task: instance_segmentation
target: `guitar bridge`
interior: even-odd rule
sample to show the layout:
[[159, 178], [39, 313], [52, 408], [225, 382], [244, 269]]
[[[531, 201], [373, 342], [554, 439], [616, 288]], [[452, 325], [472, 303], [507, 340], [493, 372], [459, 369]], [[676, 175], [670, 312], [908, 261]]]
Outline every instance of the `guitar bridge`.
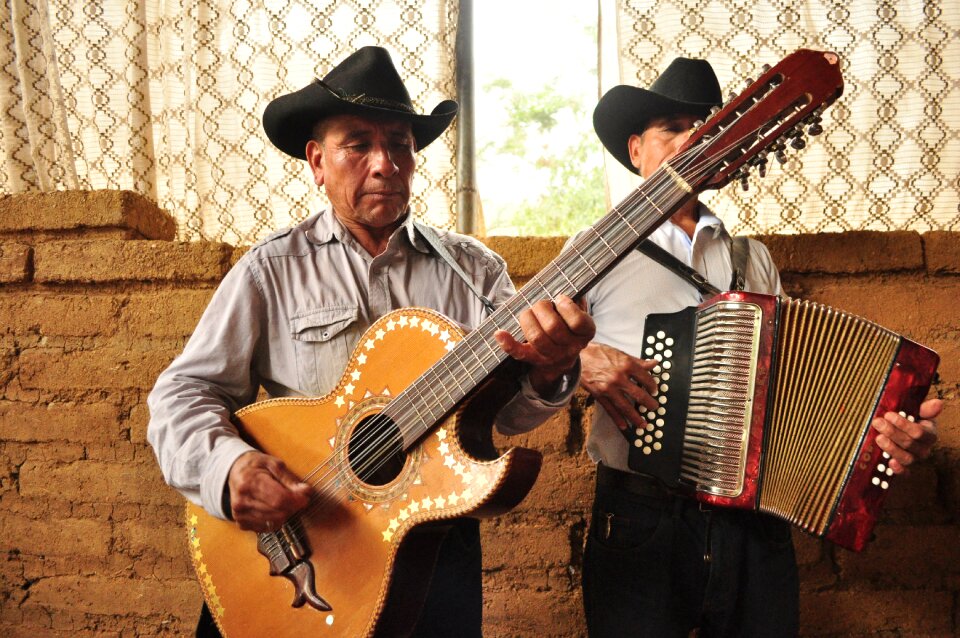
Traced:
[[314, 572], [312, 564], [308, 559], [310, 552], [302, 535], [298, 519], [294, 518], [285, 523], [277, 532], [258, 533], [257, 549], [270, 562], [270, 575], [286, 577], [294, 585], [295, 593], [291, 606], [297, 608], [307, 603], [312, 607], [320, 611], [332, 611], [329, 603], [316, 593]]

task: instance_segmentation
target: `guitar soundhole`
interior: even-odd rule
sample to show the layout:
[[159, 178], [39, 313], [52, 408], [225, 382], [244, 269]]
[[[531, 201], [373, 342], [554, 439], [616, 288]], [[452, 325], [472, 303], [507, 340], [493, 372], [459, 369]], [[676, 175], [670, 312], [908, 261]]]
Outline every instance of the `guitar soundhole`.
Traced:
[[402, 439], [399, 430], [393, 421], [387, 417], [378, 414], [364, 418], [351, 433], [348, 445], [348, 455], [350, 467], [356, 476], [364, 483], [376, 486], [386, 485], [398, 477], [407, 459], [402, 447]]

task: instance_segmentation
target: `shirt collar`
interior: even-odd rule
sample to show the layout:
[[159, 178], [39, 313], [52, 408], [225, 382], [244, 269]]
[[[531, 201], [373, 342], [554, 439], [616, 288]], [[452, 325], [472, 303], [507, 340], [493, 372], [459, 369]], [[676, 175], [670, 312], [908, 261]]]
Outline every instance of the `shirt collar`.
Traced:
[[694, 234], [694, 239], [698, 236], [701, 231], [710, 228], [713, 232], [712, 238], [716, 238], [722, 235], [726, 232], [723, 222], [704, 204], [701, 202], [699, 208], [699, 217]]
[[[327, 209], [318, 214], [317, 218], [312, 227], [306, 233], [310, 241], [319, 244], [326, 244], [335, 240], [340, 243], [344, 243], [348, 231], [333, 213], [331, 209]], [[423, 253], [430, 253], [430, 248], [416, 231], [412, 215], [408, 213], [398, 231], [403, 230], [410, 243], [414, 248]]]

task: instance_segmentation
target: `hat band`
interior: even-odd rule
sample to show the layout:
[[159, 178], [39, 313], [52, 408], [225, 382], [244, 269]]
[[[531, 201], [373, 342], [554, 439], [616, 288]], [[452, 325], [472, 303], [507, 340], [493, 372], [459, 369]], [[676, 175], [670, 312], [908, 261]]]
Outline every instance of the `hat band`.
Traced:
[[369, 96], [365, 94], [353, 95], [347, 94], [343, 91], [330, 86], [317, 78], [315, 82], [331, 93], [339, 99], [345, 101], [363, 106], [370, 106], [395, 110], [399, 110], [411, 114], [416, 114], [416, 112], [412, 107], [401, 102]]

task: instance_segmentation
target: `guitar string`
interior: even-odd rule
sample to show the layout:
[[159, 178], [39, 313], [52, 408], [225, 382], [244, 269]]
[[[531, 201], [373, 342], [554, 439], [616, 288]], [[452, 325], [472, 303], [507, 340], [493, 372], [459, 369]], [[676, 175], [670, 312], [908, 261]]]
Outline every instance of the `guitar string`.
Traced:
[[[363, 433], [350, 442], [368, 452], [365, 458], [353, 459], [357, 469], [353, 470], [347, 454], [346, 464], [338, 462], [346, 443], [324, 462], [318, 465], [304, 478], [305, 482], [312, 479], [324, 466], [330, 466], [332, 461], [337, 461], [336, 465], [312, 484], [317, 490], [309, 505], [295, 516], [308, 518], [326, 504], [342, 497], [336, 490], [338, 479], [352, 471], [358, 476], [369, 476], [392, 458], [394, 454], [384, 455], [381, 445], [388, 442], [397, 443], [391, 422], [402, 435], [418, 429], [414, 426], [404, 431], [404, 423], [413, 416], [411, 406], [422, 423], [431, 423], [431, 428], [424, 429], [423, 433], [428, 432], [437, 422], [441, 416], [455, 407], [465, 395], [460, 385], [461, 396], [456, 399], [449, 391], [445, 392], [450, 405], [448, 408], [434, 390], [435, 387], [447, 388], [442, 381], [443, 377], [456, 378], [450, 372], [450, 357], [445, 355], [397, 398], [402, 399], [409, 389], [415, 390], [420, 403], [430, 407], [430, 419], [424, 419], [417, 406], [417, 400], [407, 397], [410, 407], [405, 407], [401, 399], [396, 418], [391, 417], [385, 410], [369, 420]], [[606, 226], [626, 226], [637, 237], [629, 241], [634, 244], [641, 235], [627, 217], [639, 214], [641, 219], [634, 221], [642, 226], [648, 221], [644, 217], [663, 215], [654, 199], [660, 199], [672, 191], [674, 195], [683, 196], [675, 180], [661, 168], [654, 175], [586, 232], [571, 245], [584, 263], [573, 276], [577, 280], [589, 270], [596, 273], [587, 260], [600, 250], [602, 256], [612, 252], [615, 259], [621, 254], [629, 250], [629, 246], [619, 252], [604, 239]], [[688, 178], [701, 177], [714, 168], [713, 164], [722, 162], [731, 152], [745, 140], [755, 136], [758, 129], [745, 135], [741, 139], [733, 141], [727, 149], [717, 154], [720, 160], [702, 162], [691, 172], [688, 167], [702, 157], [700, 142], [672, 160], [678, 165], [673, 169]], [[551, 290], [556, 288], [563, 289], [563, 280], [573, 285], [567, 274], [569, 270], [558, 267], [556, 260], [532, 279], [547, 293], [547, 298], [552, 298]], [[482, 359], [476, 352], [471, 344], [465, 343], [467, 347], [480, 364], [482, 371], [479, 381], [489, 374], [507, 357], [498, 347], [491, 358], [485, 352]], [[467, 334], [450, 353], [458, 353], [458, 347], [485, 327], [489, 333], [489, 325], [493, 324], [498, 329], [502, 327], [495, 323], [496, 311], [473, 332]], [[434, 400], [424, 399], [424, 394], [416, 387], [432, 376], [440, 376], [439, 384], [426, 384]], [[530, 305], [523, 292], [529, 288], [529, 284], [500, 308], [508, 308], [519, 297], [525, 301], [524, 308]], [[470, 366], [464, 367], [463, 359], [456, 354], [460, 370], [468, 372], [472, 380], [476, 383], [473, 372], [477, 369]], [[516, 337], [520, 333], [516, 315], [508, 311], [513, 324], [508, 331]], [[642, 204], [644, 200], [648, 201], [653, 209], [658, 210], [655, 214], [643, 208], [636, 209], [637, 203]], [[607, 250], [602, 252], [599, 242], [586, 239], [592, 230]], [[611, 238], [615, 244], [620, 244], [623, 236], [630, 237], [625, 231]], [[541, 275], [552, 269], [557, 270], [546, 282], [541, 281]], [[435, 368], [441, 365], [446, 368], [447, 375], [437, 375]], [[324, 486], [320, 486], [330, 475], [333, 471], [337, 475]], [[488, 338], [479, 340], [490, 349], [494, 350]], [[573, 286], [571, 297], [579, 293], [577, 287]], [[492, 358], [495, 362], [488, 370], [486, 364]], [[587, 252], [586, 256], [576, 247], [577, 243]], [[295, 528], [302, 528], [302, 522], [298, 520]], [[441, 410], [434, 415], [436, 406]]]
[[[378, 426], [384, 426], [389, 424], [390, 416], [383, 417], [381, 412], [368, 423], [366, 431], [354, 441], [354, 444], [371, 450], [367, 458], [360, 462], [360, 466], [356, 470], [357, 476], [363, 476], [365, 471], [370, 471], [370, 464], [373, 463], [377, 465], [372, 471], [377, 471], [375, 470], [390, 458], [381, 459], [384, 455], [378, 445], [385, 443], [392, 438], [392, 433], [385, 428], [378, 428]], [[350, 470], [348, 457], [348, 463], [339, 462], [338, 454], [334, 453], [325, 464], [330, 465], [332, 461], [338, 461], [338, 463], [330, 470], [338, 474], [333, 481], [329, 481], [327, 485], [321, 486], [324, 481], [330, 475], [330, 471], [313, 484], [317, 488], [318, 498], [307, 508], [298, 514], [298, 519], [304, 519], [308, 518], [328, 502], [343, 497], [334, 490], [336, 480], [342, 478]], [[471, 355], [476, 358], [480, 365], [480, 369], [483, 371], [480, 375], [480, 379], [475, 378], [474, 372], [477, 370], [471, 364], [467, 364], [466, 370], [475, 383], [491, 372], [500, 362], [500, 354], [505, 358], [507, 356], [498, 347], [494, 352], [488, 338], [479, 340], [492, 351], [490, 353], [484, 352], [482, 356], [478, 355], [473, 345], [470, 341], [471, 335], [476, 335], [477, 331], [465, 335], [465, 339], [460, 342], [466, 346], [470, 351]], [[433, 401], [428, 400], [424, 400], [424, 394], [420, 386], [422, 381], [426, 381], [436, 366], [432, 366], [428, 372], [417, 379], [412, 386], [413, 392], [417, 394], [421, 403], [426, 403], [430, 405], [430, 422], [435, 423], [438, 418], [445, 411], [442, 403], [437, 395], [432, 389], [439, 384], [434, 384], [426, 383], [426, 386], [430, 391], [433, 396]], [[400, 426], [402, 434], [403, 423], [412, 415], [409, 407], [404, 407], [402, 404], [397, 414], [396, 424]], [[654, 197], [661, 199], [664, 188], [658, 186], [659, 180], [650, 180], [651, 188]], [[560, 281], [559, 275], [552, 275], [546, 284], [538, 280], [538, 284], [549, 294], [550, 286]], [[416, 412], [421, 422], [428, 422], [423, 417], [416, 405], [417, 400], [410, 401], [412, 407]], [[500, 327], [494, 318], [494, 322], [487, 322], [482, 326], [486, 332], [490, 332], [490, 324], [493, 324], [494, 330]], [[372, 432], [376, 439], [370, 441], [364, 440], [360, 440], [367, 432]], [[443, 363], [447, 370], [449, 378], [449, 358], [444, 357], [437, 363]], [[320, 465], [304, 479], [306, 480], [312, 479], [323, 465]], [[302, 520], [297, 520], [295, 524], [290, 525], [294, 527], [294, 531], [299, 531], [303, 524]], [[456, 358], [463, 368], [463, 358], [456, 354]], [[529, 290], [525, 287], [518, 296], [519, 296], [529, 303], [523, 295], [523, 290]], [[561, 268], [557, 268], [559, 274], [566, 278]], [[455, 347], [453, 353], [459, 353], [462, 348]], [[276, 547], [275, 552], [283, 551], [283, 547]], [[488, 368], [491, 359], [493, 359], [495, 365]], [[585, 269], [582, 265], [579, 270], [585, 274]], [[439, 406], [439, 413], [434, 413], [438, 404]], [[512, 320], [516, 323], [516, 317], [511, 315]], [[377, 429], [383, 430], [378, 437]], [[631, 227], [634, 233], [639, 236], [636, 230]], [[579, 279], [579, 273], [573, 277]], [[452, 399], [451, 404], [456, 403]], [[448, 394], [448, 398], [453, 399]], [[621, 206], [625, 205], [621, 202]], [[441, 388], [444, 384], [440, 384]], [[622, 214], [617, 214], [622, 217]]]
[[[620, 209], [627, 209], [627, 215], [634, 215], [638, 212], [641, 213], [641, 219], [646, 211], [642, 210], [632, 210], [638, 202], [641, 202], [640, 196], [642, 195], [645, 199], [649, 200], [653, 207], [658, 210], [658, 215], [662, 214], [653, 198], [661, 199], [669, 190], [677, 191], [678, 189], [672, 178], [667, 179], [662, 175], [654, 174], [648, 182], [652, 184], [650, 197], [640, 192], [643, 188], [639, 189], [610, 212], [616, 215], [609, 215], [602, 219], [596, 226], [591, 229], [596, 234], [602, 238], [602, 227], [615, 223], [617, 217], [639, 238], [640, 234], [629, 220]], [[386, 428], [382, 428], [384, 431], [373, 441], [366, 441], [362, 442], [354, 441], [355, 444], [361, 445], [365, 448], [371, 450], [368, 459], [359, 462], [362, 466], [355, 471], [358, 476], [362, 476], [364, 472], [369, 470], [371, 462], [378, 464], [374, 471], [390, 458], [379, 459], [378, 456], [383, 457], [381, 450], [377, 448], [377, 444], [385, 442], [393, 437], [393, 433]], [[322, 487], [316, 491], [322, 497], [312, 499], [314, 502], [297, 515], [298, 520], [296, 522], [294, 531], [300, 531], [303, 524], [301, 518], [308, 518], [327, 502], [332, 501], [338, 498], [342, 498], [342, 495], [338, 494], [335, 489], [326, 489]], [[562, 283], [556, 274], [551, 276], [547, 283], [539, 281], [540, 276], [549, 269], [545, 269], [535, 277], [539, 286], [550, 296], [550, 291], [553, 284]], [[397, 420], [393, 423], [399, 427], [403, 435], [403, 423], [406, 416], [411, 416], [409, 408], [404, 409], [401, 405], [401, 410]], [[593, 255], [591, 253], [599, 249], [599, 243], [584, 241], [587, 252], [585, 257], [582, 252], [578, 252], [582, 259]], [[385, 413], [381, 413], [375, 417], [370, 421], [377, 421], [375, 425], [369, 425], [367, 431], [374, 431], [377, 425], [388, 425], [391, 417], [376, 419]], [[348, 464], [340, 464], [340, 467], [335, 467], [331, 470], [338, 473], [338, 479], [343, 473], [350, 472], [349, 462]], [[481, 378], [492, 372], [492, 368], [488, 371], [485, 364], [487, 355], [484, 353], [484, 360], [477, 357], [484, 372]], [[712, 168], [709, 162], [705, 162], [700, 168], [698, 172], [703, 175]], [[443, 406], [442, 402], [438, 401], [438, 397], [436, 393], [432, 391], [434, 384], [427, 385], [431, 390], [434, 400], [434, 404], [439, 404], [443, 410]], [[449, 373], [449, 357], [442, 357], [438, 363], [443, 363]], [[685, 155], [692, 156], [695, 151], [700, 151], [699, 144], [688, 150]], [[430, 407], [431, 418], [435, 425], [436, 419], [444, 413], [442, 410], [437, 416], [433, 414], [434, 408]], [[570, 281], [566, 274], [562, 268], [556, 267], [559, 275], [563, 277], [566, 281]], [[415, 381], [413, 385], [415, 390], [419, 381], [423, 380], [430, 375], [424, 374]], [[602, 240], [608, 250], [614, 252], [615, 258], [617, 255], [616, 251], [604, 240]], [[311, 478], [324, 464], [321, 464], [305, 478]], [[337, 453], [326, 460], [326, 465], [329, 465], [331, 461], [337, 460]], [[319, 487], [325, 477], [321, 477], [321, 479], [314, 483], [314, 487]], [[495, 363], [494, 368], [501, 362], [500, 357], [495, 355]], [[489, 338], [481, 341], [490, 348]], [[681, 170], [687, 173], [686, 167], [681, 161]], [[422, 404], [424, 401], [422, 391], [418, 395]], [[336, 488], [335, 482], [330, 482], [328, 486], [331, 488]], [[584, 274], [587, 268], [580, 266], [580, 272]], [[416, 401], [411, 400], [410, 403], [416, 410]], [[584, 263], [591, 271], [595, 272], [585, 260]], [[470, 347], [471, 353], [475, 356], [477, 356], [474, 349]], [[730, 151], [720, 154], [721, 158], [726, 156]], [[457, 356], [459, 363], [463, 366], [461, 357]], [[511, 315], [511, 319], [516, 323], [516, 316]], [[736, 147], [737, 143], [731, 144], [731, 150]], [[577, 294], [576, 286], [571, 295]], [[418, 416], [425, 422], [418, 410], [417, 409]], [[582, 237], [583, 240], [589, 231], [587, 230]], [[640, 219], [641, 226], [646, 220]], [[436, 365], [431, 367], [428, 373], [435, 370], [432, 370]], [[575, 274], [574, 278], [579, 280], [579, 276]], [[447, 391], [447, 396], [452, 399], [451, 395]], [[471, 371], [470, 375], [472, 379], [474, 374]], [[525, 290], [529, 287], [525, 286], [521, 291]], [[529, 305], [529, 300], [524, 299], [528, 303], [524, 306]], [[477, 332], [469, 333], [467, 337]], [[281, 546], [277, 551], [283, 551]], [[691, 161], [697, 159], [690, 157]], [[593, 251], [590, 250], [591, 247], [595, 247]], [[630, 249], [628, 248], [622, 251], [624, 252]], [[550, 266], [556, 266], [552, 262]], [[680, 156], [677, 158], [686, 159]], [[466, 338], [461, 343], [466, 342]], [[498, 351], [502, 353], [503, 350]], [[329, 476], [330, 472], [326, 474]], [[496, 325], [494, 320], [494, 325]]]

